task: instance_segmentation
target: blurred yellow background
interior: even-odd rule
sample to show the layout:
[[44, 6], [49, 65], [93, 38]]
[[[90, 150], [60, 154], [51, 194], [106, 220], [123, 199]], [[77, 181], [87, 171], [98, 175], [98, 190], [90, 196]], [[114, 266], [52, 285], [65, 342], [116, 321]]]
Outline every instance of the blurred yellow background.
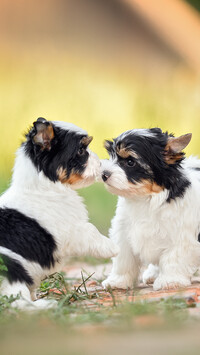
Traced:
[[[0, 130], [1, 134], [0, 147], [0, 189], [4, 190], [10, 177], [13, 164], [15, 151], [23, 139], [23, 134], [37, 117], [42, 116], [49, 120], [62, 120], [71, 122], [87, 130], [94, 138], [91, 147], [101, 158], [107, 157], [103, 144], [104, 139], [115, 137], [125, 130], [135, 128], [159, 127], [177, 135], [193, 132], [193, 137], [186, 154], [200, 154], [200, 148], [200, 89], [199, 82], [200, 60], [200, 44], [198, 40], [200, 32], [200, 17], [197, 11], [185, 2], [180, 0], [148, 0], [129, 0], [62, 0], [24, 1], [0, 0]], [[106, 231], [111, 217], [114, 212], [115, 198], [105, 192], [103, 186], [98, 186], [83, 191], [91, 214], [98, 227]]]
[[[91, 147], [102, 159], [107, 157], [103, 144], [104, 140], [118, 136], [123, 131], [134, 128], [146, 128], [158, 126], [177, 135], [191, 132], [194, 136], [186, 150], [187, 154], [200, 155], [200, 0], [10, 0], [0, 0], [0, 192], [4, 191], [9, 183], [16, 150], [24, 138], [24, 134], [34, 121], [40, 116], [50, 120], [62, 120], [73, 123], [87, 130], [94, 138]], [[32, 354], [36, 347], [44, 354], [98, 354], [103, 351], [118, 354], [145, 353], [152, 354], [162, 353], [199, 354], [199, 331], [196, 320], [191, 327], [193, 314], [199, 321], [199, 312], [191, 313], [190, 319], [186, 318], [185, 307], [193, 307], [194, 291], [190, 293], [186, 303], [176, 298], [164, 302], [159, 298], [158, 303], [131, 303], [115, 305], [115, 299], [113, 295], [113, 307], [102, 308], [101, 312], [88, 307], [86, 302], [81, 306], [79, 301], [64, 304], [66, 295], [54, 313], [31, 314], [30, 318], [10, 310], [0, 298], [0, 316], [1, 354]], [[111, 219], [114, 214], [117, 198], [107, 192], [102, 184], [96, 184], [79, 192], [84, 196], [91, 220], [101, 232], [107, 235]], [[87, 296], [85, 300], [90, 305], [92, 300]], [[98, 294], [95, 288], [94, 301]], [[165, 318], [170, 321], [165, 327]], [[198, 311], [198, 307], [190, 309]], [[137, 296], [137, 290], [132, 294]]]

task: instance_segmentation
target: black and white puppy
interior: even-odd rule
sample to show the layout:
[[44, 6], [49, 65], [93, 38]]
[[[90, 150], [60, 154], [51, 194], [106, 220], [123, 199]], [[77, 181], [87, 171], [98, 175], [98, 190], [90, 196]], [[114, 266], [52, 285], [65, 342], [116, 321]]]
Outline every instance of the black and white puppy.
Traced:
[[111, 274], [103, 283], [103, 287], [131, 288], [137, 280], [141, 265], [151, 264], [143, 276], [143, 281], [147, 283], [154, 280], [154, 290], [190, 285], [192, 276], [200, 265], [200, 245], [198, 241], [200, 230], [200, 160], [191, 156], [185, 160], [183, 150], [191, 140], [191, 133], [175, 138], [172, 134], [164, 133], [158, 128], [153, 129], [141, 129], [127, 131], [112, 141], [106, 141], [105, 146], [111, 159], [102, 161], [102, 177], [109, 191], [120, 196], [110, 232], [111, 239], [120, 246], [120, 252], [117, 257], [113, 259], [113, 266]]
[[67, 256], [80, 256], [88, 254], [93, 256], [109, 258], [117, 254], [118, 248], [113, 242], [99, 233], [95, 226], [88, 222], [88, 214], [81, 197], [77, 194], [76, 189], [87, 186], [93, 183], [100, 170], [100, 163], [98, 157], [89, 150], [88, 146], [92, 139], [85, 131], [75, 125], [63, 122], [50, 122], [40, 117], [26, 135], [26, 140], [18, 150], [12, 178], [11, 187], [0, 197], [0, 256], [8, 268], [1, 286], [1, 293], [5, 295], [14, 295], [21, 294], [21, 299], [16, 301], [13, 305], [22, 308], [29, 306], [29, 308], [44, 308], [52, 305], [50, 301], [44, 300], [33, 301], [35, 297], [35, 291], [43, 278], [52, 273], [61, 270], [66, 261]]

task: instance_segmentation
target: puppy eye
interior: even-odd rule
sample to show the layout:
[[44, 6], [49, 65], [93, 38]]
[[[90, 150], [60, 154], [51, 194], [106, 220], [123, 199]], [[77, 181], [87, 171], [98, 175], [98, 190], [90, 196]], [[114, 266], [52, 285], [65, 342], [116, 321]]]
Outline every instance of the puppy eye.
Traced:
[[80, 156], [85, 154], [85, 148], [81, 147], [80, 149], [79, 147], [78, 154]]
[[132, 159], [128, 159], [127, 161], [127, 165], [130, 167], [132, 167], [136, 164], [135, 163]]

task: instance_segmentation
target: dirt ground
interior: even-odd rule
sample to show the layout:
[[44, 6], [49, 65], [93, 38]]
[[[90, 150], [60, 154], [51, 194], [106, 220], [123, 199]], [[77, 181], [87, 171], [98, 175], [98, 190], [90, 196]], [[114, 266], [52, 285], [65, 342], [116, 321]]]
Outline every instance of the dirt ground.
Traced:
[[[98, 293], [98, 297], [94, 302], [90, 300], [83, 301], [90, 307], [95, 309], [105, 306], [105, 307], [113, 305], [113, 303], [120, 304], [126, 301], [131, 302], [144, 301], [149, 302], [172, 298], [177, 298], [185, 299], [188, 305], [188, 312], [193, 316], [200, 318], [200, 276], [194, 278], [193, 276], [192, 285], [182, 289], [172, 289], [164, 291], [154, 291], [152, 285], [145, 286], [141, 282], [137, 288], [133, 290], [113, 290], [111, 293], [104, 290], [101, 285], [101, 280], [104, 280], [111, 270], [112, 264], [102, 264], [94, 266], [86, 263], [80, 263], [78, 262], [68, 266], [62, 271], [66, 272], [68, 278], [73, 286], [77, 287], [81, 281], [81, 273], [83, 273], [85, 278], [90, 275], [92, 275], [86, 283], [87, 291], [90, 294]], [[149, 322], [149, 320], [143, 317], [140, 322]]]
[[[184, 289], [161, 291], [157, 292], [153, 291], [152, 286], [145, 286], [141, 283], [134, 291], [116, 290], [109, 292], [104, 290], [101, 285], [101, 281], [108, 275], [111, 269], [111, 264], [92, 265], [85, 262], [73, 262], [64, 268], [70, 290], [79, 288], [82, 283], [81, 289], [88, 297], [72, 301], [67, 307], [55, 309], [55, 314], [51, 312], [46, 314], [31, 315], [31, 320], [21, 316], [9, 323], [2, 322], [0, 326], [0, 354], [29, 355], [37, 353], [44, 355], [91, 355], [99, 355], [103, 353], [111, 355], [131, 354], [144, 355], [199, 355], [200, 348], [200, 278], [195, 277], [191, 286]], [[164, 316], [162, 305], [169, 301]], [[175, 310], [175, 317], [170, 316], [170, 307]], [[55, 295], [61, 291], [56, 288], [50, 291]], [[156, 310], [152, 312], [152, 306], [156, 304]], [[176, 299], [180, 305], [177, 309]], [[87, 280], [88, 276], [89, 280], [83, 283], [83, 279]]]

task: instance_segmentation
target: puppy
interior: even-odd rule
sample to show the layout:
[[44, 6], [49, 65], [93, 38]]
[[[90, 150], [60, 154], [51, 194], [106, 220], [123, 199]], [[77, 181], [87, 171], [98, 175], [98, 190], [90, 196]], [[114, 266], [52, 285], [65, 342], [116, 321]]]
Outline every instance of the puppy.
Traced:
[[200, 245], [198, 240], [200, 231], [200, 160], [193, 157], [186, 159], [182, 150], [187, 146], [191, 139], [191, 133], [175, 138], [172, 134], [164, 133], [159, 128], [147, 129], [130, 130], [122, 134], [113, 141], [106, 141], [105, 146], [110, 156], [109, 160], [102, 161], [102, 178], [106, 186], [111, 193], [119, 195], [116, 213], [111, 225], [110, 236], [120, 247], [120, 252], [117, 257], [113, 259], [113, 265], [111, 274], [103, 283], [104, 287], [120, 288], [124, 289], [132, 287], [137, 282], [141, 265], [151, 264], [145, 273], [143, 279], [145, 283], [154, 281], [153, 290], [172, 288], [190, 285], [192, 276], [200, 264]]
[[88, 221], [88, 214], [81, 198], [75, 190], [89, 185], [93, 183], [100, 170], [100, 163], [98, 157], [89, 150], [88, 146], [92, 139], [85, 131], [72, 124], [61, 122], [49, 122], [42, 118], [38, 118], [26, 136], [26, 140], [18, 150], [10, 188], [0, 197], [0, 256], [3, 260], [7, 269], [1, 288], [1, 293], [7, 296], [21, 294], [21, 299], [14, 302], [14, 306], [21, 308], [43, 308], [52, 306], [51, 301], [39, 300], [35, 302], [35, 290], [40, 284], [41, 280], [50, 274], [62, 270], [68, 256], [82, 256], [88, 254], [97, 257], [109, 258], [117, 254], [118, 248], [112, 241], [100, 234], [98, 230]]

